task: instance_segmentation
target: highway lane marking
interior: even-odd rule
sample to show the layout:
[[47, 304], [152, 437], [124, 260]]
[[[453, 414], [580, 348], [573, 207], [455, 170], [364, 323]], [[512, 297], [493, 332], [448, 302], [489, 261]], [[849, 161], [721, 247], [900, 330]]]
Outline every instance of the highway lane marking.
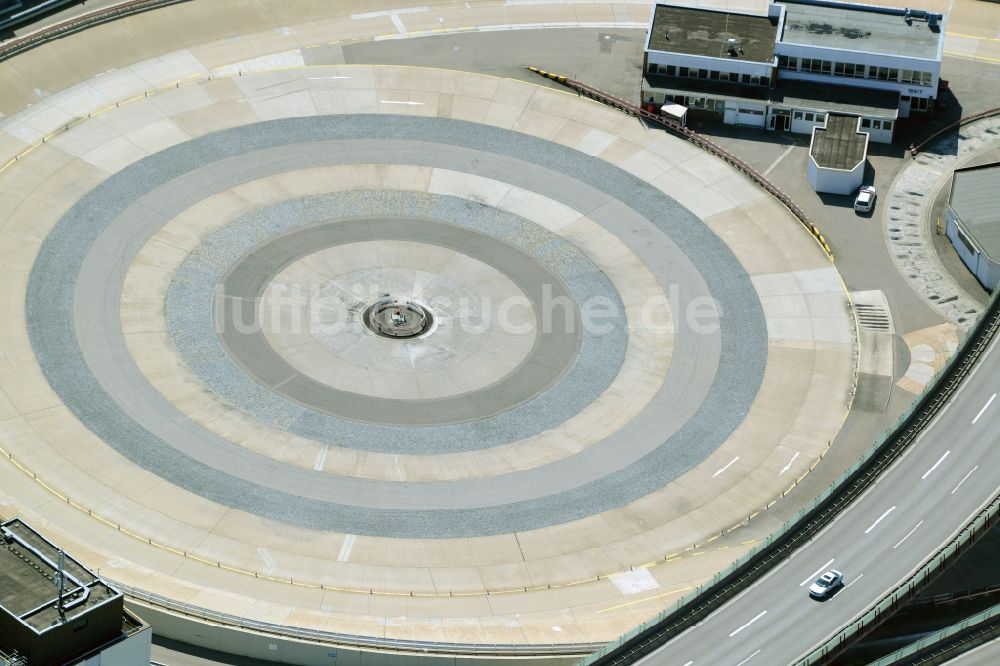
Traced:
[[972, 474], [974, 472], [978, 469], [978, 465], [976, 465], [966, 474], [951, 492], [950, 494], [954, 494], [959, 488]]
[[979, 419], [990, 406], [998, 395], [995, 392], [980, 410], [972, 421], [972, 424], [976, 424]]
[[935, 464], [922, 475], [921, 480], [925, 479], [945, 460], [950, 453], [950, 450], [947, 450], [938, 460]]
[[349, 533], [346, 537], [338, 555], [337, 561], [343, 562], [348, 560], [356, 540], [357, 536]]
[[848, 584], [843, 588], [846, 589], [853, 585], [857, 582], [862, 578], [864, 574], [860, 574]]
[[788, 463], [782, 468], [778, 475], [782, 475], [789, 470], [791, 466], [800, 454], [800, 452], [796, 452], [792, 457]]
[[407, 101], [384, 100], [380, 100], [380, 104], [394, 104], [415, 106], [420, 105], [425, 105], [425, 102]]
[[689, 661], [685, 663], [684, 666], [691, 666], [695, 663], [693, 661]]
[[828, 568], [834, 561], [834, 559], [830, 559], [826, 564], [821, 567], [814, 573], [802, 582], [799, 586], [799, 588], [815, 580], [821, 573], [825, 572]]
[[896, 509], [896, 506], [894, 505], [883, 513], [869, 528], [865, 530], [865, 534], [869, 533], [885, 518], [893, 511]]
[[322, 471], [328, 454], [329, 448], [329, 444], [324, 444], [320, 450], [315, 461], [314, 466], [314, 471]]
[[749, 661], [763, 650], [759, 649], [753, 653], [748, 657], [742, 661], [737, 664], [736, 666], [741, 666]]
[[743, 630], [747, 628], [767, 613], [767, 610], [764, 610], [757, 615], [748, 622], [735, 630], [729, 634], [729, 637], [733, 637], [739, 633]]
[[714, 478], [722, 473], [740, 459], [740, 456], [736, 456], [727, 464], [723, 467], [717, 470], [711, 477]]
[[896, 549], [898, 547], [907, 539], [922, 525], [924, 521], [920, 520], [914, 528], [909, 531], [902, 539], [893, 546], [893, 549]]

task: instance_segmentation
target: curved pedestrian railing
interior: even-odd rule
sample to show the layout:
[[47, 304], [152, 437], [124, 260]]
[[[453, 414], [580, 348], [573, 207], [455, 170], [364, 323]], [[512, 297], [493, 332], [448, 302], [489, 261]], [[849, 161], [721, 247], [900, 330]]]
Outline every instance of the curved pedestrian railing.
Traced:
[[581, 94], [631, 115], [658, 124], [679, 137], [693, 144], [726, 162], [748, 177], [763, 189], [777, 199], [792, 213], [817, 241], [832, 261], [833, 253], [828, 243], [817, 226], [813, 223], [797, 203], [774, 183], [743, 160], [704, 136], [666, 117], [646, 110], [641, 107], [582, 82], [528, 65], [527, 69], [541, 76], [560, 83]]
[[929, 145], [942, 136], [971, 122], [1000, 114], [1000, 107], [996, 107], [970, 116], [964, 117], [953, 123], [942, 128], [935, 132], [915, 146], [911, 146], [909, 151], [912, 158], [921, 152]]
[[169, 598], [102, 577], [108, 583], [129, 597], [162, 609], [190, 617], [200, 621], [207, 621], [230, 627], [287, 638], [302, 639], [341, 647], [427, 654], [443, 654], [510, 657], [579, 655], [591, 653], [604, 643], [544, 644], [477, 644], [449, 643], [346, 634], [270, 623], [215, 611]]

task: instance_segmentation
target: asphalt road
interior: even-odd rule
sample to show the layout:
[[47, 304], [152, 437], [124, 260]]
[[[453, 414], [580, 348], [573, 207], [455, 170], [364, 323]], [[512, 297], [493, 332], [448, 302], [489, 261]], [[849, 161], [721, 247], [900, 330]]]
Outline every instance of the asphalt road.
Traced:
[[[639, 663], [685, 666], [789, 665], [829, 637], [909, 576], [927, 557], [945, 543], [1000, 491], [995, 470], [1000, 463], [1000, 400], [995, 399], [1000, 387], [1000, 354], [995, 340], [974, 372], [910, 450], [861, 497], [805, 547], [716, 613]], [[845, 586], [826, 602], [811, 601], [806, 590], [813, 580], [830, 567], [844, 572]]]

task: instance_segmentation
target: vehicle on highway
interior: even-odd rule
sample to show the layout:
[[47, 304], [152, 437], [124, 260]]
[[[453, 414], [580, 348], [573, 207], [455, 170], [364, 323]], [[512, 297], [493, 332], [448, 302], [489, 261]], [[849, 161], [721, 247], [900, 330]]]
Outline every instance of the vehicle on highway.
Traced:
[[858, 212], [867, 212], [871, 211], [875, 203], [876, 197], [876, 191], [874, 187], [875, 186], [867, 185], [861, 187], [854, 203], [854, 209]]
[[836, 570], [829, 570], [821, 575], [809, 588], [809, 596], [815, 599], [823, 599], [829, 596], [843, 584], [843, 577], [842, 573]]

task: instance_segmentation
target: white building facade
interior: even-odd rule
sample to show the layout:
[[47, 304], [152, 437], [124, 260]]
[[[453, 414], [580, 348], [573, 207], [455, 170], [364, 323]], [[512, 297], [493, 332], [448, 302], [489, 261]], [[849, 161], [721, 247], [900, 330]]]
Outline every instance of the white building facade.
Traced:
[[649, 104], [672, 102], [717, 115], [724, 123], [756, 126], [774, 130], [807, 133], [824, 125], [828, 112], [853, 114], [861, 118], [861, 127], [874, 142], [891, 143], [897, 119], [933, 109], [939, 87], [945, 16], [929, 12], [816, 0], [787, 0], [769, 4], [767, 17], [656, 4], [647, 37], [643, 102]]

